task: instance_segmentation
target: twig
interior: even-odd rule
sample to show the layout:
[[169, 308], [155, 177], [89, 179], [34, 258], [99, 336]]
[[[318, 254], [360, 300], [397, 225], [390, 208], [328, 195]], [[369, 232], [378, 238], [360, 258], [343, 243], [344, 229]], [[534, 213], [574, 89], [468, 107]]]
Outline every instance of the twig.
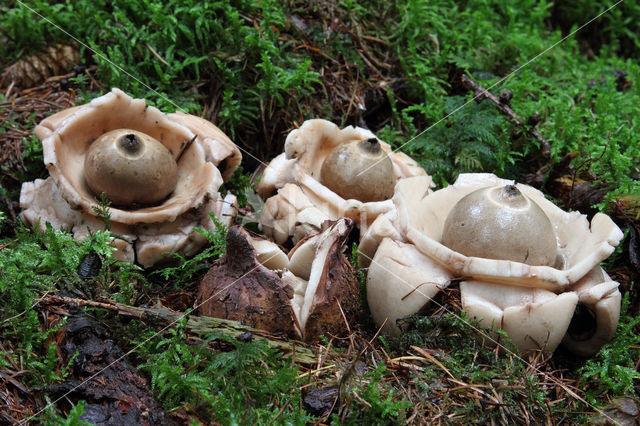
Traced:
[[9, 100], [11, 92], [15, 85], [15, 81], [12, 80], [5, 93], [4, 98]]
[[[276, 340], [277, 337], [265, 331], [252, 328], [235, 321], [203, 316], [189, 316], [185, 329], [192, 334], [205, 338], [215, 332], [235, 338], [244, 333], [251, 333], [254, 339], [264, 341], [271, 347], [288, 354], [295, 354], [295, 360], [301, 364], [313, 364], [316, 360], [314, 353], [308, 348], [297, 342]], [[131, 306], [110, 301], [101, 302], [53, 295], [48, 295], [36, 300], [42, 306], [61, 306], [59, 305], [93, 307], [112, 311], [123, 317], [137, 319], [146, 324], [153, 327], [163, 327], [176, 322], [183, 317], [185, 313], [172, 311], [164, 307], [152, 308], [143, 308]]]
[[51, 106], [58, 108], [62, 108], [61, 106], [53, 102], [49, 101], [48, 101], [45, 99], [35, 98], [30, 99], [34, 101], [34, 102], [38, 102]]
[[[515, 126], [522, 129], [526, 129], [523, 119], [513, 111], [509, 104], [510, 99], [509, 92], [504, 92], [505, 96], [501, 95], [500, 99], [474, 81], [467, 74], [462, 74], [461, 78], [461, 82], [464, 87], [474, 92], [474, 99], [478, 102], [487, 99], [493, 102], [501, 113], [507, 117]], [[542, 155], [545, 159], [550, 157], [550, 143], [533, 127], [526, 132], [541, 144], [542, 148]]]
[[432, 355], [425, 350], [419, 347], [412, 345], [411, 348], [419, 353], [425, 358], [431, 362], [436, 365], [443, 371], [451, 378], [455, 380], [456, 378], [443, 364]]
[[184, 144], [181, 149], [176, 159], [176, 163], [179, 162], [184, 153], [186, 152], [193, 143], [197, 137], [197, 135], [194, 135], [194, 136], [191, 140], [183, 142]]
[[0, 250], [4, 250], [3, 249], [8, 247], [12, 244], [18, 241], [17, 239], [15, 240], [13, 240], [1, 245], [0, 246]]

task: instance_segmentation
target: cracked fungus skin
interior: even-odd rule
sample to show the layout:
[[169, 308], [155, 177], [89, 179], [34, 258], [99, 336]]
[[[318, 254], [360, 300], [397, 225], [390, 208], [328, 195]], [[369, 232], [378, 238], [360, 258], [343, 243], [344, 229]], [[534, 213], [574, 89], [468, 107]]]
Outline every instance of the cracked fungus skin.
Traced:
[[213, 264], [201, 283], [196, 302], [200, 314], [208, 316], [238, 321], [256, 328], [268, 330], [274, 333], [280, 333], [290, 337], [296, 337], [294, 318], [291, 302], [294, 292], [290, 286], [283, 283], [279, 276], [256, 261], [253, 248], [236, 227], [231, 227], [227, 237], [227, 253]]
[[[548, 200], [536, 189], [488, 174], [461, 174], [453, 185], [431, 193], [424, 193], [430, 182], [424, 177], [409, 178], [397, 183], [393, 200], [394, 209], [377, 217], [360, 241], [360, 267], [369, 267], [367, 278], [367, 299], [374, 319], [389, 334], [400, 334], [396, 321], [419, 311], [428, 304], [435, 295], [453, 281], [460, 281], [462, 307], [471, 317], [479, 319], [484, 327], [503, 328], [521, 351], [538, 350], [551, 354], [561, 342], [570, 350], [584, 357], [593, 354], [614, 335], [619, 316], [621, 297], [617, 284], [598, 265], [611, 254], [624, 235], [608, 216], [597, 212], [590, 222], [580, 212], [565, 212]], [[470, 194], [494, 191], [499, 194], [505, 189], [515, 194], [514, 188], [538, 206], [549, 220], [552, 232], [544, 246], [549, 256], [532, 264], [521, 262], [527, 258], [527, 246], [510, 260], [482, 252], [500, 244], [491, 239], [476, 251], [467, 251], [469, 243], [464, 232], [447, 236], [447, 222], [454, 207]], [[548, 225], [534, 222], [522, 222], [519, 227], [533, 227], [533, 233], [527, 231], [525, 240], [537, 238], [536, 233], [544, 232]], [[571, 327], [574, 311], [579, 313]], [[586, 324], [576, 324], [588, 316]]]
[[[308, 341], [317, 341], [320, 335], [346, 337], [349, 333], [349, 324], [356, 323], [359, 310], [359, 287], [355, 272], [343, 253], [345, 242], [354, 224], [350, 219], [344, 218], [337, 221], [323, 223], [323, 230], [304, 239], [286, 255], [273, 243], [238, 227], [231, 228], [227, 237], [227, 253], [214, 263], [200, 284], [196, 305], [200, 314], [239, 321], [253, 327]], [[265, 264], [260, 264], [262, 258]]]
[[[173, 259], [166, 252], [176, 252], [186, 256], [193, 255], [207, 242], [195, 229], [198, 225], [215, 233], [215, 227], [209, 215], [210, 211], [227, 227], [234, 221], [236, 199], [232, 194], [222, 197], [218, 190], [224, 180], [230, 177], [241, 161], [241, 155], [235, 144], [214, 125], [201, 118], [180, 113], [166, 114], [146, 104], [144, 99], [133, 99], [117, 88], [87, 104], [64, 110], [45, 119], [33, 131], [42, 142], [44, 161], [50, 174], [49, 178], [24, 183], [20, 193], [21, 216], [27, 224], [38, 224], [42, 230], [48, 221], [55, 228], [68, 229], [78, 240], [86, 237], [89, 233], [104, 229], [104, 224], [96, 215], [98, 192], [110, 192], [115, 201], [109, 209], [111, 230], [124, 238], [113, 240], [117, 259], [137, 262], [146, 267]], [[119, 167], [134, 174], [122, 181], [117, 179], [106, 186], [96, 186], [92, 178], [94, 170], [91, 160], [86, 161], [92, 145], [107, 133], [124, 129], [125, 135], [136, 134], [142, 141], [150, 137], [161, 144], [165, 161], [176, 163], [175, 182], [170, 167], [163, 164], [151, 164], [152, 178], [160, 173], [170, 183], [157, 186], [142, 184], [143, 188], [133, 191], [133, 198], [128, 194], [135, 186], [135, 182], [129, 183], [126, 179], [143, 180], [137, 167]], [[124, 190], [125, 198], [118, 198], [118, 193]], [[180, 157], [188, 141], [193, 141]], [[154, 157], [152, 163], [161, 161]]]
[[359, 297], [357, 280], [352, 266], [342, 253], [337, 250], [332, 250], [329, 254], [313, 300], [313, 304], [305, 325], [305, 335], [312, 336], [343, 336], [347, 334], [345, 321], [354, 324], [358, 314]]

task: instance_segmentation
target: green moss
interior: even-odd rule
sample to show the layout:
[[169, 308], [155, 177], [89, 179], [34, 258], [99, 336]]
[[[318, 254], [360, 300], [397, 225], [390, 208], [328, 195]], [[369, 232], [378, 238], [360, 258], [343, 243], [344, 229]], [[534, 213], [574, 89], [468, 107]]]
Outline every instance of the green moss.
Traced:
[[111, 251], [109, 233], [99, 232], [89, 237], [82, 244], [75, 241], [69, 233], [52, 229], [48, 223], [44, 233], [21, 227], [16, 230], [16, 238], [12, 240], [0, 240], [0, 245], [4, 247], [0, 252], [0, 270], [2, 274], [0, 281], [0, 303], [3, 307], [0, 313], [0, 334], [12, 342], [19, 349], [9, 354], [13, 359], [22, 363], [25, 369], [25, 383], [33, 385], [51, 382], [59, 378], [54, 367], [56, 362], [55, 342], [41, 348], [47, 338], [63, 325], [43, 331], [39, 322], [38, 313], [34, 308], [36, 304], [36, 298], [45, 293], [55, 292], [61, 289], [72, 290], [85, 286], [76, 271], [83, 257], [91, 252], [96, 253], [105, 260], [110, 259]]
[[155, 394], [168, 411], [183, 409], [208, 423], [215, 421], [230, 425], [251, 424], [264, 424], [277, 420], [281, 424], [305, 424], [313, 419], [301, 409], [301, 393], [297, 370], [289, 361], [279, 360], [279, 354], [262, 342], [241, 342], [224, 335], [211, 335], [207, 341], [216, 340], [226, 343], [231, 349], [224, 352], [215, 352], [202, 345], [187, 345], [184, 331], [185, 319], [170, 330], [167, 338], [161, 339], [154, 335], [142, 341], [137, 354], [147, 361], [139, 367], [150, 374], [152, 387]]
[[586, 390], [587, 401], [593, 404], [597, 404], [598, 399], [604, 395], [613, 396], [620, 396], [633, 395], [640, 376], [636, 363], [640, 356], [640, 337], [636, 331], [640, 322], [640, 317], [628, 316], [629, 300], [627, 293], [623, 300], [620, 319], [615, 336], [610, 342], [606, 343], [594, 357], [586, 361], [585, 365], [579, 369], [582, 384]]

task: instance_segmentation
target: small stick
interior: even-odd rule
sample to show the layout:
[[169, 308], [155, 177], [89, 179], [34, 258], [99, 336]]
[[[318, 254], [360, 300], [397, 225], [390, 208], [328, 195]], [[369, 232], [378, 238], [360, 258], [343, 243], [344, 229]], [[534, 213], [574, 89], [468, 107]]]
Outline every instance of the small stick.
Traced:
[[[205, 338], [215, 332], [223, 334], [234, 338], [244, 333], [251, 333], [254, 339], [265, 341], [271, 347], [279, 350], [285, 354], [295, 354], [296, 361], [301, 364], [313, 364], [316, 360], [313, 351], [298, 342], [277, 340], [277, 337], [265, 331], [252, 328], [235, 321], [204, 316], [198, 316], [190, 315], [187, 320], [186, 329], [190, 334]], [[45, 295], [36, 301], [41, 306], [76, 306], [91, 307], [109, 310], [115, 312], [120, 316], [137, 319], [150, 326], [160, 328], [173, 324], [183, 317], [185, 313], [172, 311], [164, 307], [144, 308], [131, 306], [106, 300], [102, 302], [52, 295]]]
[[190, 140], [185, 142], [185, 143], [181, 150], [176, 159], [176, 164], [180, 160], [182, 156], [189, 148], [193, 143], [197, 137], [197, 135], [193, 135], [195, 136]]
[[[517, 114], [513, 110], [509, 104], [510, 97], [501, 95], [500, 99], [474, 81], [467, 74], [462, 74], [461, 78], [461, 82], [464, 87], [474, 92], [474, 100], [479, 102], [485, 99], [488, 99], [494, 103], [500, 112], [504, 115], [517, 127], [525, 130], [524, 120]], [[532, 128], [526, 132], [542, 145], [542, 155], [545, 159], [550, 157], [550, 143], [534, 128]]]

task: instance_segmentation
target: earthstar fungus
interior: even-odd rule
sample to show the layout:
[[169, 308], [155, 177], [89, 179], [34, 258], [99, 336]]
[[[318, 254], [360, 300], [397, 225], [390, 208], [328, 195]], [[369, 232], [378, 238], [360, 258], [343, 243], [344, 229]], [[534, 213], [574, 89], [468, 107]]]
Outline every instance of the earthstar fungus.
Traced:
[[553, 266], [556, 260], [557, 245], [555, 233], [547, 216], [535, 202], [521, 193], [515, 185], [506, 185], [478, 189], [466, 195], [455, 204], [449, 213], [443, 225], [442, 245], [467, 256], [517, 261], [531, 265], [542, 265]]
[[[461, 174], [453, 185], [429, 194], [430, 180], [424, 176], [402, 180], [397, 183], [393, 200], [395, 208], [377, 217], [361, 240], [361, 266], [369, 266], [367, 281], [367, 295], [371, 313], [379, 325], [386, 321], [384, 331], [393, 334], [400, 333], [395, 321], [416, 312], [426, 305], [437, 292], [454, 280], [462, 280], [460, 285], [463, 309], [473, 317], [479, 318], [484, 326], [504, 329], [521, 351], [541, 349], [550, 354], [563, 341], [568, 348], [582, 355], [590, 355], [612, 337], [618, 320], [620, 305], [618, 283], [610, 280], [598, 264], [611, 254], [624, 235], [608, 216], [598, 213], [588, 222], [585, 215], [575, 212], [565, 212], [546, 199], [541, 192], [527, 185], [517, 184], [490, 174]], [[482, 217], [495, 207], [495, 199], [504, 196], [518, 198], [515, 206], [497, 209], [498, 215], [505, 219], [494, 229], [481, 229], [496, 218]], [[544, 247], [538, 255], [522, 244], [520, 230], [526, 239], [534, 239], [535, 233], [550, 232], [537, 243]], [[577, 306], [587, 312], [591, 319], [587, 327], [579, 327], [580, 318], [573, 318]], [[518, 212], [534, 205], [537, 218], [522, 220]], [[511, 255], [512, 259], [495, 259], [494, 246], [504, 244], [502, 252]], [[473, 223], [471, 210], [481, 216], [477, 224]], [[504, 224], [516, 225], [511, 231], [501, 228]], [[477, 243], [476, 234], [485, 235]], [[475, 207], [465, 206], [471, 199]], [[535, 231], [525, 230], [521, 227], [533, 227]], [[460, 231], [469, 226], [476, 230]], [[545, 214], [542, 218], [538, 214], [538, 208]], [[489, 250], [484, 258], [481, 250]], [[455, 206], [464, 213], [461, 217]], [[425, 196], [419, 196], [421, 187]]]
[[329, 153], [322, 163], [320, 181], [329, 188], [345, 199], [355, 199], [365, 202], [386, 200], [391, 198], [395, 184], [395, 176], [393, 170], [393, 164], [387, 153], [383, 151], [377, 138], [370, 138], [358, 141], [354, 141], [337, 146]]
[[349, 217], [363, 229], [379, 215], [394, 208], [390, 198], [393, 194], [392, 188], [398, 180], [413, 176], [423, 176], [427, 173], [413, 160], [403, 153], [393, 152], [388, 144], [380, 140], [367, 129], [350, 126], [341, 129], [336, 125], [323, 119], [312, 119], [305, 122], [287, 136], [283, 153], [274, 158], [265, 168], [256, 189], [259, 195], [266, 199], [261, 220], [265, 234], [281, 245], [291, 238], [295, 243], [310, 233], [317, 232], [323, 220], [335, 220], [341, 217]]
[[[166, 252], [172, 251], [187, 255], [195, 254], [207, 241], [194, 229], [198, 226], [215, 231], [215, 227], [207, 212], [211, 212], [223, 223], [230, 226], [235, 216], [235, 197], [230, 194], [223, 198], [218, 191], [225, 178], [231, 175], [241, 160], [241, 155], [236, 145], [214, 125], [200, 118], [180, 113], [166, 114], [146, 104], [143, 99], [133, 99], [115, 87], [111, 92], [86, 104], [64, 110], [45, 119], [35, 128], [35, 133], [42, 142], [44, 161], [51, 177], [23, 184], [20, 197], [23, 219], [30, 224], [39, 223], [42, 229], [48, 221], [53, 227], [69, 229], [76, 238], [82, 238], [90, 232], [105, 228], [103, 222], [96, 216], [97, 200], [103, 192], [113, 203], [109, 209], [111, 230], [122, 237], [113, 241], [119, 258], [138, 262], [144, 266], [150, 266], [167, 259]], [[194, 140], [186, 150], [187, 142]]]

